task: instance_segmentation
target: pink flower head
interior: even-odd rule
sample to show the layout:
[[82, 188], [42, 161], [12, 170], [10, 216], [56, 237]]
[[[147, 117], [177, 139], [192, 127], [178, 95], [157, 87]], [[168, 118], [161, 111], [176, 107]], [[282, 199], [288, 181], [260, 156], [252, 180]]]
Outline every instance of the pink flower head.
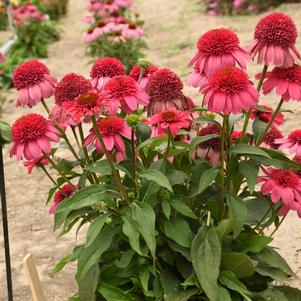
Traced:
[[239, 10], [243, 7], [245, 0], [234, 0], [233, 3], [233, 7], [235, 10]]
[[121, 75], [125, 75], [125, 68], [121, 61], [115, 58], [104, 58], [96, 60], [96, 61], [91, 70], [90, 74], [93, 87], [99, 90], [102, 90], [109, 79], [115, 76]]
[[48, 165], [48, 160], [42, 157], [42, 158], [35, 159], [28, 161], [27, 161], [23, 163], [24, 167], [26, 167], [28, 170], [28, 174], [32, 174], [33, 169], [36, 167], [38, 168], [42, 166]]
[[152, 127], [152, 135], [155, 136], [161, 136], [165, 135], [169, 130], [172, 135], [176, 136], [179, 134], [179, 130], [182, 129], [186, 129], [190, 126], [191, 122], [191, 118], [189, 113], [187, 112], [180, 111], [174, 108], [165, 111], [158, 114], [152, 116], [150, 122], [149, 122]]
[[185, 96], [182, 91], [183, 87], [183, 84], [181, 80], [175, 73], [170, 70], [166, 68], [162, 68], [152, 73], [149, 77], [145, 90], [150, 97], [150, 103], [148, 106], [148, 114], [150, 115], [157, 114], [165, 110], [172, 108], [183, 111], [191, 109], [193, 105], [192, 101]]
[[[198, 157], [202, 158], [208, 161], [214, 166], [218, 166], [220, 163], [220, 157], [221, 141], [219, 137], [215, 137], [217, 138], [212, 138], [200, 143], [197, 149], [197, 153]], [[198, 136], [217, 135], [219, 136], [221, 132], [221, 128], [218, 125], [214, 124], [210, 124], [203, 128], [202, 128], [198, 134]]]
[[271, 194], [271, 199], [273, 203], [277, 203], [280, 199], [283, 203], [283, 204], [293, 210], [298, 210], [301, 204], [301, 178], [297, 174], [290, 170], [270, 168], [266, 169], [262, 167], [262, 169], [265, 175], [258, 178], [259, 182], [263, 182], [264, 183], [261, 188], [261, 192], [263, 195], [267, 195]]
[[277, 139], [279, 139], [283, 138], [283, 135], [279, 129], [278, 129], [274, 126], [271, 127], [271, 128], [264, 138], [263, 145], [264, 147], [268, 147], [272, 149], [279, 149], [279, 144], [276, 143]]
[[[116, 159], [119, 161], [125, 158], [125, 145], [123, 139], [120, 137], [122, 136], [128, 139], [132, 138], [131, 137], [131, 129], [127, 125], [123, 119], [115, 116], [110, 116], [99, 119], [97, 122], [98, 126], [107, 149], [109, 151], [115, 150]], [[97, 151], [101, 154], [103, 154], [103, 149], [98, 139], [94, 129], [92, 128], [90, 132], [85, 141], [85, 146], [88, 146], [94, 144]]]
[[42, 100], [42, 99], [50, 97], [54, 94], [54, 90], [57, 80], [49, 74], [49, 70], [45, 65], [40, 62], [36, 60], [32, 60], [24, 63], [14, 70], [13, 77], [13, 82], [15, 87], [19, 92], [19, 96], [17, 100], [17, 106], [27, 106], [32, 107]]
[[120, 104], [122, 108], [126, 114], [130, 114], [137, 109], [139, 104], [144, 105], [142, 106], [147, 106], [149, 102], [149, 96], [143, 91], [141, 87], [139, 87], [137, 83], [134, 79], [129, 76], [125, 75], [121, 75], [119, 76], [115, 76], [110, 79], [106, 84], [104, 88], [104, 94], [108, 99], [110, 107], [109, 113], [116, 114], [118, 110]]
[[297, 65], [293, 65], [292, 67], [286, 68], [281, 68], [275, 67], [271, 72], [267, 72], [266, 79], [263, 85], [263, 91], [265, 95], [269, 93], [274, 89], [278, 95], [282, 97], [285, 101], [293, 100], [297, 101], [301, 101], [301, 66]]
[[55, 214], [57, 208], [60, 203], [66, 199], [72, 197], [73, 193], [74, 195], [75, 190], [71, 185], [67, 183], [61, 189], [55, 193], [53, 200], [54, 203], [53, 204], [50, 208], [49, 210], [49, 214]]
[[[257, 118], [262, 121], [268, 123], [271, 119], [274, 112], [273, 113], [273, 109], [267, 106], [263, 105], [260, 106], [265, 110], [255, 109], [257, 108], [252, 109], [251, 115], [251, 119], [253, 119]], [[282, 113], [278, 113], [275, 118], [273, 122], [277, 125], [282, 125], [284, 122], [284, 116]]]
[[135, 24], [127, 24], [129, 25], [125, 25], [122, 31], [122, 36], [126, 39], [137, 39], [141, 37], [144, 33], [143, 29], [142, 29]]
[[[148, 82], [148, 80], [151, 74], [152, 74], [159, 69], [156, 66], [152, 65], [144, 70], [142, 78], [139, 84], [141, 88], [145, 88]], [[140, 76], [141, 70], [140, 66], [136, 65], [130, 71], [129, 76], [133, 78], [138, 82]]]
[[258, 63], [260, 64], [264, 62], [267, 65], [274, 65], [278, 67], [285, 67], [285, 68], [293, 66], [294, 62], [295, 61], [301, 58], [295, 46], [297, 35], [297, 30], [294, 23], [290, 17], [282, 13], [271, 13], [260, 20], [256, 27], [254, 35], [254, 41], [250, 47], [249, 50], [254, 59], [258, 54]]
[[208, 82], [208, 78], [203, 71], [201, 74], [199, 66], [195, 65], [194, 67], [194, 71], [188, 76], [188, 85], [195, 88], [199, 87], [200, 88], [204, 86]]
[[98, 117], [100, 113], [104, 113], [106, 111], [107, 101], [105, 97], [102, 94], [90, 91], [92, 92], [87, 92], [83, 94], [78, 97], [73, 101], [69, 102], [69, 101], [63, 103], [62, 106], [66, 113], [72, 117], [72, 119], [78, 122], [84, 121], [85, 122], [90, 122], [92, 116]]
[[280, 144], [279, 149], [281, 150], [288, 149], [291, 154], [295, 154], [297, 156], [301, 156], [301, 129], [297, 129], [297, 130], [292, 131], [287, 138], [281, 138], [276, 140], [275, 142], [278, 144]]
[[66, 74], [57, 85], [55, 91], [55, 105], [49, 117], [59, 123], [62, 128], [65, 128], [70, 125], [74, 126], [78, 123], [71, 116], [67, 114], [65, 110], [63, 109], [62, 104], [65, 102], [73, 101], [75, 99], [79, 96], [92, 90], [93, 89], [90, 81], [81, 76], [74, 73]]
[[12, 127], [12, 133], [13, 145], [10, 151], [10, 157], [16, 154], [17, 160], [21, 160], [24, 156], [28, 160], [40, 159], [44, 154], [49, 155], [51, 152], [51, 141], [57, 142], [59, 141], [58, 132], [54, 125], [51, 121], [47, 120], [41, 115], [32, 113], [27, 115], [23, 116], [16, 120]]
[[237, 63], [242, 69], [246, 69], [246, 62], [252, 59], [249, 54], [239, 46], [239, 40], [236, 34], [230, 30], [223, 28], [208, 31], [202, 36], [200, 38], [197, 45], [198, 50], [196, 54], [189, 64], [191, 66], [193, 65], [198, 66], [200, 74], [205, 73], [209, 77], [217, 70], [224, 67], [234, 67]]
[[235, 114], [240, 113], [243, 109], [248, 110], [249, 109], [258, 102], [259, 94], [258, 92], [251, 84], [246, 73], [240, 69], [235, 67], [226, 67], [215, 72], [209, 79], [208, 83], [199, 90], [206, 95], [204, 100], [207, 105], [209, 110], [220, 113], [221, 111], [225, 114], [231, 113]]

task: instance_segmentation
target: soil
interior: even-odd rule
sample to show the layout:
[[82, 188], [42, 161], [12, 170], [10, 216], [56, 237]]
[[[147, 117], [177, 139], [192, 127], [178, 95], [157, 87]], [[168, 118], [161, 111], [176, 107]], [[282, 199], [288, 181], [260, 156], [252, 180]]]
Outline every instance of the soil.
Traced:
[[[16, 301], [30, 301], [31, 297], [22, 264], [22, 260], [26, 254], [32, 253], [35, 258], [47, 301], [58, 301], [67, 300], [70, 295], [76, 291], [76, 284], [74, 280], [75, 266], [70, 264], [60, 273], [54, 277], [50, 276], [51, 271], [60, 258], [68, 254], [78, 242], [83, 239], [84, 233], [75, 240], [75, 232], [60, 238], [52, 230], [53, 218], [48, 213], [45, 203], [50, 182], [40, 173], [36, 171], [30, 177], [20, 161], [9, 159], [8, 148], [4, 150], [8, 208], [13, 275], [14, 295]], [[258, 16], [244, 16], [216, 18], [202, 14], [201, 7], [198, 0], [141, 0], [137, 3], [140, 9], [142, 18], [145, 22], [145, 28], [148, 46], [147, 56], [156, 65], [169, 67], [175, 71], [184, 79], [189, 72], [187, 64], [194, 54], [197, 38], [208, 29], [220, 27], [228, 27], [238, 32], [243, 47], [249, 45], [252, 39], [252, 33], [259, 18]], [[86, 13], [86, 0], [70, 0], [69, 14], [61, 21], [62, 39], [50, 47], [49, 58], [43, 60], [50, 69], [52, 74], [59, 78], [72, 71], [88, 76], [90, 58], [86, 56], [82, 35], [86, 26], [82, 21]], [[275, 236], [274, 246], [279, 247], [279, 251], [288, 261], [297, 275], [301, 276], [301, 229], [299, 219], [293, 214], [286, 219], [283, 226]], [[16, 94], [13, 90], [6, 94], [7, 99], [3, 109], [3, 119], [12, 122], [18, 117], [28, 112], [28, 109], [16, 108], [15, 104]], [[282, 131], [287, 133], [294, 128], [300, 127], [300, 122], [297, 117], [301, 112], [300, 103], [292, 102], [285, 106], [296, 114], [286, 114], [287, 119]], [[0, 233], [0, 301], [7, 300], [6, 294], [5, 271], [2, 234], [2, 227]], [[301, 4], [282, 5], [278, 10], [286, 13], [293, 17], [301, 32]], [[279, 99], [273, 95], [261, 100], [267, 105], [275, 107]], [[194, 89], [186, 88], [186, 92], [197, 102], [202, 101]], [[249, 71], [253, 75], [261, 71], [257, 65], [251, 64]], [[293, 279], [290, 284], [301, 288], [301, 280]], [[42, 106], [36, 106], [33, 111], [43, 113]], [[301, 49], [301, 39], [298, 39], [298, 48]]]

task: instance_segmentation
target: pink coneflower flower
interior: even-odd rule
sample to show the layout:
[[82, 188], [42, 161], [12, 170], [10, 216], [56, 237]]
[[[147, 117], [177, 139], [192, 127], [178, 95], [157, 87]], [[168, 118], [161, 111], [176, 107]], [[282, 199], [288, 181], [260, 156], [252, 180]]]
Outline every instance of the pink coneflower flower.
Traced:
[[232, 141], [234, 144], [242, 138], [242, 136], [243, 132], [241, 131], [233, 131], [231, 135]]
[[200, 73], [200, 69], [198, 65], [194, 66], [194, 70], [188, 77], [188, 85], [195, 88], [199, 87], [200, 88], [204, 86], [208, 82], [208, 78], [205, 74], [204, 72]]
[[[145, 88], [148, 82], [148, 80], [151, 74], [152, 74], [159, 69], [155, 66], [153, 65], [149, 67], [145, 69], [144, 69], [142, 78], [139, 84], [141, 88]], [[136, 65], [130, 71], [129, 76], [133, 78], [138, 82], [140, 76], [141, 70], [140, 66]]]
[[115, 76], [121, 75], [125, 75], [125, 68], [121, 61], [115, 58], [101, 58], [103, 59], [97, 59], [91, 70], [90, 74], [91, 80], [93, 87], [99, 90], [102, 90], [109, 79]]
[[17, 100], [17, 106], [27, 106], [32, 107], [42, 100], [42, 99], [50, 97], [54, 94], [54, 90], [57, 80], [49, 74], [49, 70], [45, 65], [40, 62], [36, 60], [32, 60], [26, 62], [22, 64], [17, 68], [15, 70], [13, 74], [13, 83], [15, 87], [19, 92], [19, 96]]
[[42, 158], [35, 159], [28, 161], [27, 161], [23, 163], [24, 167], [26, 167], [28, 170], [28, 174], [32, 174], [33, 169], [37, 167], [38, 168], [42, 166], [48, 165], [48, 160], [42, 157]]
[[55, 142], [59, 142], [58, 132], [54, 125], [51, 121], [47, 120], [41, 115], [32, 113], [27, 115], [23, 116], [16, 120], [12, 127], [12, 138], [14, 143], [10, 151], [10, 157], [16, 155], [18, 161], [24, 158], [28, 160], [40, 159], [44, 154], [49, 155], [51, 152], [51, 141]]
[[116, 114], [120, 104], [123, 110], [126, 114], [130, 114], [137, 109], [139, 104], [144, 105], [142, 106], [147, 106], [149, 102], [149, 97], [137, 83], [134, 79], [129, 76], [123, 75], [115, 76], [110, 79], [106, 84], [104, 88], [104, 94], [108, 99], [110, 107], [109, 113]]
[[72, 117], [72, 119], [78, 122], [84, 121], [85, 122], [90, 122], [92, 116], [100, 117], [99, 116], [100, 113], [105, 113], [108, 106], [107, 100], [103, 94], [97, 93], [92, 91], [83, 94], [78, 97], [73, 101], [69, 102], [63, 102], [62, 106], [65, 112]]
[[300, 156], [301, 154], [301, 129], [297, 129], [297, 130], [292, 131], [287, 138], [281, 138], [276, 140], [275, 143], [280, 144], [279, 149], [281, 150], [288, 149], [290, 154], [295, 154], [296, 156]]
[[240, 113], [243, 109], [246, 110], [250, 109], [252, 106], [258, 102], [259, 94], [258, 92], [251, 84], [246, 73], [240, 69], [235, 67], [226, 67], [215, 72], [209, 79], [208, 83], [199, 90], [205, 94], [204, 103], [207, 104], [209, 110], [215, 112], [222, 112], [225, 114], [233, 113], [234, 114]]
[[[268, 123], [271, 119], [274, 112], [273, 113], [273, 109], [267, 106], [263, 105], [260, 106], [266, 111], [254, 108], [251, 113], [251, 119], [253, 119], [257, 118], [262, 121]], [[278, 113], [275, 118], [273, 122], [277, 125], [282, 125], [284, 122], [284, 116], [282, 113]]]
[[144, 33], [143, 29], [142, 29], [135, 24], [129, 24], [125, 26], [124, 27], [122, 31], [122, 36], [126, 39], [137, 39], [141, 37]]
[[[131, 137], [131, 129], [127, 125], [123, 119], [115, 116], [107, 116], [109, 117], [102, 118], [97, 121], [98, 126], [105, 144], [108, 151], [115, 149], [115, 156], [118, 161], [125, 159], [125, 145], [123, 139], [120, 137], [122, 136], [128, 139], [132, 138]], [[101, 145], [98, 139], [94, 129], [92, 128], [90, 132], [85, 141], [85, 146], [88, 146], [94, 144], [97, 151], [101, 154], [103, 154], [103, 150]]]
[[[49, 214], [55, 214], [57, 208], [60, 203], [66, 199], [72, 197], [75, 191], [75, 189], [69, 184], [65, 184], [60, 190], [55, 193], [53, 200], [53, 204], [50, 208], [49, 210]], [[76, 188], [78, 187], [76, 186], [75, 186]]]
[[133, 3], [133, 0], [115, 0], [116, 5], [118, 5], [120, 7], [126, 8], [130, 7]]
[[166, 68], [162, 68], [152, 73], [149, 77], [145, 90], [150, 97], [150, 103], [147, 109], [149, 115], [157, 114], [165, 110], [172, 108], [183, 111], [191, 109], [192, 104], [182, 92], [183, 84], [181, 80], [175, 73], [170, 70]]
[[263, 85], [263, 91], [265, 95], [269, 93], [274, 89], [278, 95], [282, 97], [286, 101], [293, 100], [297, 101], [301, 101], [301, 66], [297, 65], [293, 65], [292, 67], [288, 68], [274, 68], [271, 72], [267, 72], [266, 79]]
[[162, 136], [169, 132], [169, 130], [172, 135], [176, 136], [179, 134], [179, 130], [182, 129], [186, 129], [190, 126], [191, 122], [191, 118], [189, 113], [177, 110], [174, 108], [169, 109], [163, 112], [152, 116], [150, 121], [149, 124], [151, 125], [152, 129], [152, 135], [155, 136]]
[[258, 181], [264, 183], [261, 188], [261, 192], [263, 195], [267, 195], [271, 194], [271, 199], [273, 203], [277, 203], [280, 199], [283, 203], [283, 204], [293, 210], [298, 210], [301, 202], [301, 178], [297, 174], [290, 170], [270, 168], [266, 169], [262, 167], [262, 169], [265, 175], [258, 178]]
[[92, 85], [89, 80], [86, 79], [82, 76], [78, 75], [74, 73], [66, 74], [57, 85], [55, 91], [55, 105], [49, 117], [57, 122], [58, 122], [61, 127], [65, 128], [70, 125], [74, 126], [78, 123], [73, 118], [64, 111], [62, 104], [65, 102], [73, 101], [75, 99], [79, 96], [92, 90]]
[[236, 34], [230, 30], [223, 28], [208, 31], [202, 36], [200, 38], [197, 45], [198, 52], [196, 54], [189, 64], [190, 66], [195, 65], [199, 67], [199, 73], [204, 73], [208, 76], [212, 75], [215, 71], [221, 68], [226, 67], [234, 67], [237, 63], [241, 68], [246, 69], [246, 62], [251, 60], [251, 56], [244, 50], [239, 46], [239, 40]]
[[297, 35], [297, 30], [295, 24], [289, 16], [281, 13], [271, 13], [260, 20], [256, 27], [254, 35], [254, 41], [250, 47], [249, 50], [254, 59], [258, 54], [258, 63], [260, 64], [264, 62], [268, 66], [273, 64], [278, 67], [291, 67], [296, 60], [300, 59], [300, 55], [295, 46]]
[[[220, 157], [221, 141], [219, 137], [215, 137], [217, 138], [212, 138], [200, 143], [197, 149], [197, 156], [204, 159], [208, 161], [214, 166], [218, 166], [220, 163]], [[199, 131], [198, 136], [217, 135], [219, 136], [221, 132], [221, 128], [218, 126], [214, 124], [210, 124], [203, 128]]]
[[279, 149], [279, 143], [278, 145], [275, 141], [278, 139], [284, 138], [281, 132], [281, 131], [274, 126], [271, 127], [271, 128], [264, 138], [263, 144], [262, 146], [271, 148], [272, 149]]

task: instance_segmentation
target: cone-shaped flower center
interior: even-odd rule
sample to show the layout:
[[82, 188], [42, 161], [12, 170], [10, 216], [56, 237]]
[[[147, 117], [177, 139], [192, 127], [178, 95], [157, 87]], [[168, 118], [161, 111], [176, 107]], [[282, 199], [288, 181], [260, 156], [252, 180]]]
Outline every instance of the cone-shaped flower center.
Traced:
[[120, 132], [124, 129], [125, 123], [123, 119], [118, 117], [113, 116], [109, 116], [98, 120], [97, 124], [103, 136], [111, 136], [115, 134], [120, 134]]
[[91, 72], [91, 76], [92, 78], [103, 77], [111, 77], [125, 74], [125, 68], [121, 62], [117, 59], [113, 58], [104, 58], [96, 61], [92, 68]]
[[276, 169], [271, 172], [271, 178], [276, 181], [278, 185], [285, 187], [296, 188], [300, 182], [300, 179], [298, 175], [292, 171], [288, 170], [284, 170]]

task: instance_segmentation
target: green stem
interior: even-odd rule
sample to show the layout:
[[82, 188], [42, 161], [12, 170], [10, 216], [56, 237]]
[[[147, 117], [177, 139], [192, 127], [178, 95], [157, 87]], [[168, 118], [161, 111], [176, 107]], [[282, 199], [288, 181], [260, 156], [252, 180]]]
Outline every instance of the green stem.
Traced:
[[44, 99], [41, 99], [42, 104], [48, 114], [50, 114], [50, 111]]
[[133, 127], [131, 130], [131, 140], [132, 154], [133, 162], [132, 169], [133, 185], [134, 195], [136, 199], [138, 194], [137, 187], [137, 178], [136, 174], [137, 168], [136, 156], [135, 143], [135, 130]]
[[168, 139], [167, 146], [164, 157], [164, 160], [167, 160], [168, 158], [168, 154], [170, 149], [172, 137], [172, 135], [169, 128], [168, 129]]
[[284, 102], [284, 99], [282, 98], [279, 103], [270, 120], [265, 129], [263, 133], [256, 144], [256, 146], [260, 146], [261, 144], [264, 140], [274, 121], [282, 106]]
[[273, 207], [273, 203], [272, 202], [269, 208], [262, 218], [260, 220], [256, 225], [253, 230], [256, 231], [265, 220], [268, 216], [271, 211], [272, 211]]
[[107, 149], [102, 137], [102, 135], [97, 124], [97, 121], [94, 115], [92, 118], [92, 120], [93, 126], [98, 139], [100, 143], [105, 155], [108, 162], [111, 168], [113, 176], [115, 180], [117, 186], [118, 186], [123, 197], [128, 204], [130, 204], [130, 200], [129, 200], [127, 191], [126, 190], [121, 181], [121, 179], [119, 173], [115, 168], [114, 165], [114, 161], [113, 161], [109, 152]]
[[287, 216], [286, 214], [285, 217], [284, 215], [278, 225], [270, 235], [270, 237], [273, 237], [274, 235], [278, 230], [284, 221]]
[[223, 123], [221, 135], [221, 164], [220, 168], [221, 180], [221, 192], [220, 201], [219, 220], [220, 220], [223, 218], [225, 209], [225, 201], [224, 203], [225, 195], [225, 174], [224, 170], [225, 166], [225, 134], [226, 130], [227, 118], [229, 116], [224, 116], [223, 119]]
[[60, 188], [60, 187], [56, 181], [54, 180], [45, 167], [45, 166], [42, 165], [41, 168], [44, 172], [46, 175], [50, 180], [56, 187]]
[[[250, 110], [246, 112], [245, 120], [242, 132], [242, 140], [244, 136], [245, 136], [249, 122], [251, 115], [252, 109], [250, 109]], [[264, 80], [268, 69], [268, 66], [266, 65], [264, 65], [260, 80], [259, 81], [257, 86], [257, 90], [258, 92], [260, 91]]]
[[141, 80], [143, 79], [144, 71], [145, 71], [144, 68], [140, 67], [140, 72], [138, 80], [138, 84], [140, 84]]
[[75, 187], [70, 181], [67, 177], [60, 169], [56, 164], [50, 157], [51, 156], [48, 156], [46, 157], [49, 162], [52, 166], [60, 175], [74, 190], [75, 188]]
[[77, 145], [78, 149], [82, 148], [81, 147], [81, 145], [80, 145], [78, 137], [74, 126], [71, 126], [71, 129]]

